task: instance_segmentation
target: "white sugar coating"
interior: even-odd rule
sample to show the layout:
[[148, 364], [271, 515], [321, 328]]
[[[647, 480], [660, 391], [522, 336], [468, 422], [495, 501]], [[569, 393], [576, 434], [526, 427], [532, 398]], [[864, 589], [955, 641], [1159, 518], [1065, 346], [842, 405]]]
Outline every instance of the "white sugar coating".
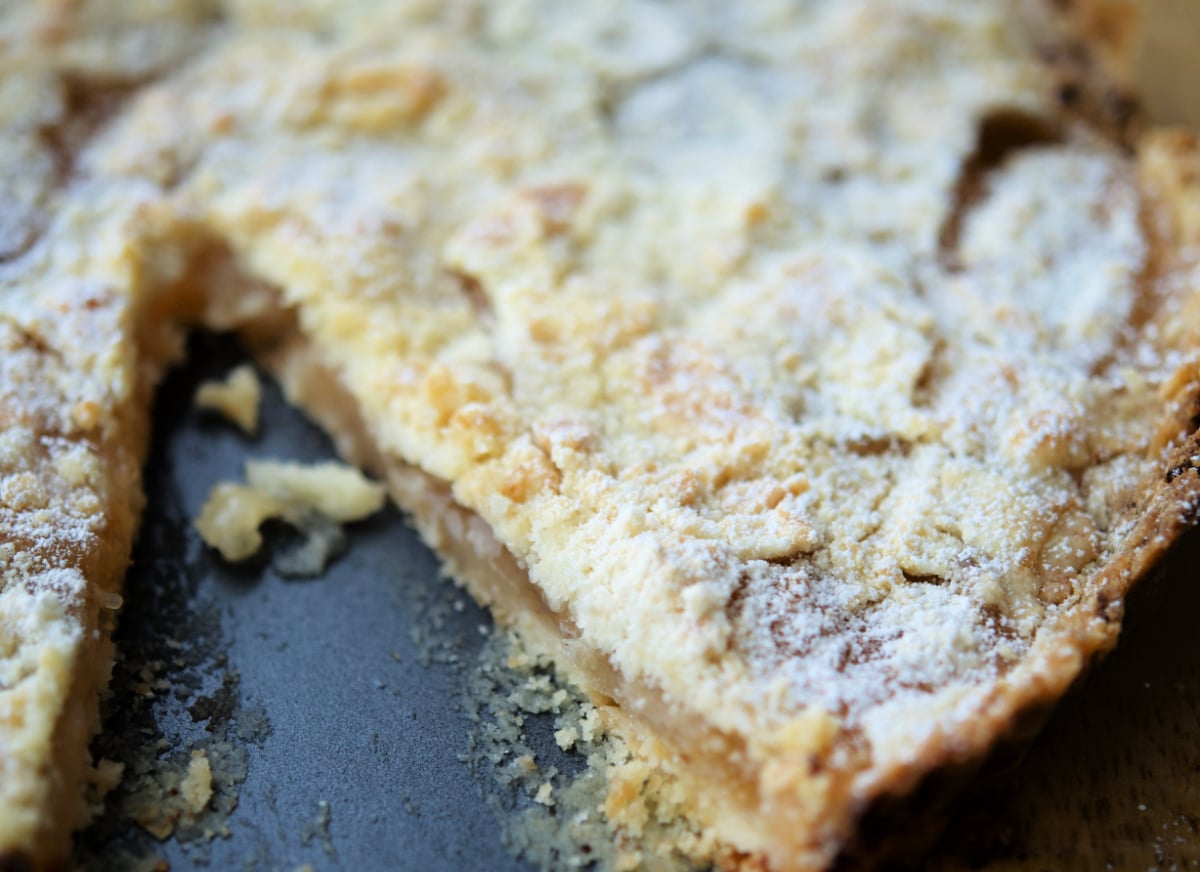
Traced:
[[[1120, 149], [1064, 119], [1028, 19], [982, 4], [914, 3], [886, 16], [865, 2], [687, 13], [680, 4], [604, 3], [568, 14], [536, 3], [408, 5], [338, 21], [332, 49], [300, 33], [266, 29], [232, 39], [206, 61], [143, 97], [86, 158], [93, 171], [155, 177], [157, 166], [188, 166], [169, 202], [300, 307], [301, 327], [357, 399], [379, 448], [452, 483], [456, 499], [483, 516], [546, 594], [625, 674], [642, 677], [727, 730], [756, 730], [745, 717], [780, 723], [820, 705], [877, 750], [906, 754], [890, 727], [930, 710], [930, 698], [998, 679], [1026, 654], [1039, 629], [1083, 597], [1089, 576], [1122, 542], [1112, 505], [1155, 466], [1145, 454], [1156, 386], [1170, 373], [1152, 336], [1129, 332], [1146, 251], [1134, 168]], [[940, 248], [959, 182], [988, 117], [1024, 116], [1058, 132], [999, 163], [964, 210], [952, 268]], [[386, 43], [368, 33], [390, 15], [411, 25]], [[887, 699], [887, 718], [869, 714]]]

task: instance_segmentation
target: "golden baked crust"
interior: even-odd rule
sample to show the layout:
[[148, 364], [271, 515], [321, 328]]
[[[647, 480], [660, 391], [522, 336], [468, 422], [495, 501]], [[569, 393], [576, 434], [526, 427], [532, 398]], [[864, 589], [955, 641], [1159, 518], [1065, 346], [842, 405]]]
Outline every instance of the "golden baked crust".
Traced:
[[5, 4], [0, 11], [0, 188], [5, 206], [0, 211], [0, 866], [32, 859], [36, 867], [65, 859], [71, 832], [89, 816], [82, 786], [92, 778], [88, 745], [98, 725], [98, 694], [107, 685], [112, 659], [110, 632], [141, 504], [140, 475], [152, 383], [175, 347], [170, 327], [141, 318], [140, 278], [123, 248], [146, 197], [132, 186], [100, 184], [77, 176], [77, 161], [83, 149], [137, 87], [195, 49], [205, 40], [207, 12], [197, 3], [121, 10], [108, 3]]
[[[122, 463], [97, 472], [93, 530], [51, 564], [85, 569], [74, 600], [108, 588], [127, 547], [133, 509], [104, 496], [131, 493], [148, 381], [175, 350], [168, 315], [244, 327], [268, 362], [312, 358], [358, 421], [323, 410], [322, 396], [298, 397], [389, 478], [395, 497], [416, 510], [461, 513], [464, 534], [530, 587], [496, 609], [522, 628], [522, 608], [568, 643], [555, 651], [647, 759], [680, 783], [723, 862], [820, 869], [847, 847], [865, 810], [944, 766], [970, 765], [1027, 713], [1053, 700], [1116, 635], [1124, 592], [1195, 514], [1198, 480], [1192, 144], [1161, 136], [1130, 158], [1130, 106], [1051, 4], [962, 2], [841, 3], [439, 2], [281, 4], [231, 1], [218, 37], [183, 40], [199, 57], [130, 98], [73, 161], [73, 180], [21, 201], [51, 218], [42, 237], [15, 247], [4, 308], [32, 369], [0, 379], [18, 417], [46, 408], [31, 430]], [[47, 493], [35, 510], [64, 513], [74, 497], [52, 463], [11, 473]], [[53, 587], [20, 566], [5, 577], [5, 592]], [[87, 401], [104, 439], [58, 418]], [[76, 668], [67, 656], [57, 684], [29, 681], [59, 700]], [[207, 33], [199, 7], [178, 11], [182, 32]], [[80, 563], [104, 544], [116, 554], [101, 572]], [[97, 627], [94, 611], [69, 612], [76, 636]], [[37, 626], [16, 649], [23, 656], [54, 634]], [[5, 539], [24, 522], [14, 484]], [[55, 304], [72, 317], [27, 319]], [[28, 801], [35, 827], [51, 805]], [[0, 846], [29, 849], [19, 832]], [[0, 767], [16, 759], [0, 740]]]

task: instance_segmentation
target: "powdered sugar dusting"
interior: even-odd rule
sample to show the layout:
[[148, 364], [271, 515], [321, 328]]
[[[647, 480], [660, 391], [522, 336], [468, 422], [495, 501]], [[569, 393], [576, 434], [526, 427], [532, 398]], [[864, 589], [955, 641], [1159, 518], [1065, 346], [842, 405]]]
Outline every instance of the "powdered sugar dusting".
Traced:
[[[997, 680], [1030, 652], [1040, 630], [1086, 597], [1090, 576], [1119, 546], [1119, 498], [1151, 471], [1146, 432], [1173, 350], [1134, 316], [1147, 257], [1135, 172], [1120, 149], [1067, 118], [1024, 20], [982, 4], [912, 3], [880, 16], [869, 3], [715, 9], [698, 16], [626, 0], [588, 9], [606, 22], [602, 41], [577, 19], [534, 0], [501, 6], [404, 7], [411, 44], [381, 47], [352, 15], [335, 27], [345, 43], [330, 50], [305, 37], [246, 35], [142, 102], [88, 159], [154, 178], [154, 164], [192, 166], [173, 203], [301, 307], [305, 331], [353, 392], [382, 449], [452, 483], [456, 499], [483, 516], [553, 602], [624, 671], [644, 677], [731, 731], [755, 731], [746, 710], [781, 722], [813, 707], [828, 709], [882, 750], [889, 725], [938, 710], [930, 698]], [[1009, 112], [1058, 131], [992, 166], [964, 215], [953, 259], [938, 241], [985, 121]], [[162, 104], [188, 106], [186, 137], [159, 123]], [[549, 436], [564, 419], [583, 434], [567, 447]], [[405, 96], [395, 107], [377, 103], [379, 81]], [[272, 59], [250, 88], [237, 70]], [[562, 69], [566, 47], [588, 61]]]
[[[1043, 48], [1056, 39], [1032, 6], [939, 1], [823, 3], [681, 4], [618, 0], [565, 8], [550, 0], [411, 2], [335, 15], [315, 6], [290, 17], [252, 4], [206, 57], [138, 98], [79, 161], [88, 178], [71, 187], [56, 228], [5, 275], [12, 292], [0, 304], [0, 412], [5, 416], [3, 502], [17, 560], [69, 559], [90, 549], [104, 475], [89, 472], [112, 410], [132, 396], [134, 317], [182, 277], [197, 246], [217, 244], [295, 307], [302, 336], [352, 395], [379, 452], [449, 483], [456, 501], [481, 516], [569, 625], [621, 675], [655, 689], [673, 716], [742, 740], [763, 771], [746, 795], [829, 790], [829, 777], [794, 761], [827, 752], [831, 736], [852, 736], [863, 752], [836, 765], [879, 772], [920, 759], [940, 730], [953, 736], [986, 694], [1037, 659], [1065, 616], [1084, 609], [1129, 526], [1129, 498], [1161, 462], [1159, 390], [1188, 358], [1154, 277], [1136, 169], [1121, 148], [1064, 108]], [[1052, 133], [983, 162], [983, 130], [1007, 117]], [[786, 850], [832, 852], [832, 840], [786, 824], [769, 836]], [[828, 813], [832, 834], [855, 810], [797, 802], [797, 821]]]

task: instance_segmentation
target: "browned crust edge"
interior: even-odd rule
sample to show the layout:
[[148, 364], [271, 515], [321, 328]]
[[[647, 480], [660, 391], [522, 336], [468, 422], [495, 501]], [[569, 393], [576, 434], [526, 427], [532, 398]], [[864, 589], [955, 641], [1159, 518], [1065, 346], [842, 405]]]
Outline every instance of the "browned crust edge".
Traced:
[[[1127, 595], [1137, 583], [1149, 576], [1179, 539], [1200, 522], [1200, 364], [1185, 364], [1163, 391], [1164, 416], [1153, 439], [1153, 447], [1164, 453], [1156, 475], [1145, 482], [1139, 499], [1127, 507], [1125, 518], [1136, 520], [1121, 549], [1095, 576], [1088, 603], [1059, 628], [1070, 635], [1071, 645], [1046, 657], [1047, 673], [1022, 688], [999, 688], [967, 734], [959, 735], [947, 754], [934, 748], [909, 770], [915, 777], [875, 796], [859, 813], [854, 830], [837, 861], [838, 869], [869, 869], [926, 851], [944, 828], [952, 800], [983, 771], [1002, 769], [1031, 743], [1058, 702], [1118, 641]], [[1105, 96], [1100, 127], [1114, 126], [1119, 139], [1136, 140], [1136, 159], [1151, 225], [1149, 231], [1159, 274], [1188, 275], [1200, 259], [1200, 136], [1190, 131], [1164, 128], [1139, 131], [1136, 118], [1121, 117], [1134, 106], [1129, 90], [1141, 34], [1141, 4], [1136, 0], [1061, 0], [1070, 25], [1099, 63], [1113, 89]], [[1192, 281], [1167, 317], [1181, 320], [1185, 348], [1200, 349], [1200, 289]], [[727, 864], [740, 872], [755, 872], [767, 868], [758, 857]]]
[[[838, 869], [869, 869], [927, 849], [943, 829], [951, 800], [982, 771], [1004, 768], [1004, 762], [1030, 745], [1062, 696], [1117, 643], [1129, 590], [1148, 576], [1181, 537], [1200, 522], [1200, 365], [1185, 364], [1163, 391], [1165, 414], [1152, 443], [1164, 456], [1155, 476], [1145, 482], [1139, 499], [1129, 505], [1124, 517], [1136, 520], [1121, 549], [1097, 574], [1088, 602], [1059, 629], [1069, 635], [1070, 645], [1046, 657], [1047, 673], [1022, 688], [998, 688], [968, 734], [959, 735], [947, 754], [932, 748], [909, 770], [918, 776], [876, 796], [860, 813], [852, 837], [839, 856]], [[1167, 261], [1165, 273], [1184, 275], [1195, 268], [1200, 244], [1200, 137], [1188, 131], [1162, 129], [1149, 131], [1141, 140], [1138, 157], [1145, 197], [1158, 222], [1150, 231], [1159, 254]], [[1188, 286], [1178, 311], [1166, 314], [1182, 320], [1187, 348], [1200, 349], [1200, 288]], [[732, 865], [743, 872], [764, 868], [755, 864]]]
[[[1177, 540], [1200, 520], [1200, 466], [1192, 458], [1200, 455], [1200, 429], [1195, 429], [1170, 453], [1166, 469], [1137, 510], [1142, 515], [1121, 552], [1097, 574], [1099, 582], [1088, 606], [1071, 625], [1076, 659], [1063, 659], [1051, 674], [1009, 696], [1005, 705], [1003, 690], [994, 694], [990, 710], [981, 714], [968, 734], [960, 735], [948, 755], [933, 747], [912, 769], [925, 772], [905, 790], [884, 792], [874, 797], [860, 814], [852, 838], [841, 851], [837, 869], [870, 869], [903, 858], [911, 859], [930, 847], [945, 825], [952, 802], [966, 786], [984, 773], [1005, 770], [1031, 743], [1064, 694], [1117, 643], [1127, 595], [1136, 583], [1149, 576]], [[1200, 415], [1200, 386], [1197, 382], [1176, 418], [1190, 422]], [[731, 867], [746, 872], [763, 867], [744, 865]]]

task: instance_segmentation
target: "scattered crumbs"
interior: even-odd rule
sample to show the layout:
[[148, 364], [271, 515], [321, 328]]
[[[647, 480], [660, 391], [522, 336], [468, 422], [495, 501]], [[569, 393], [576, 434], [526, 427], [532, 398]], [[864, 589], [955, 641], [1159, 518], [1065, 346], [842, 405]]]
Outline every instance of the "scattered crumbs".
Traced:
[[88, 783], [101, 801], [98, 807], [102, 807], [102, 798], [119, 784], [125, 767], [123, 763], [107, 759], [100, 759], [95, 764]]
[[194, 522], [196, 528], [206, 543], [219, 552], [226, 561], [235, 562], [247, 559], [258, 553], [264, 543], [259, 528], [266, 520], [283, 516], [285, 508], [278, 500], [247, 486], [229, 482], [220, 482], [214, 486]]
[[[242, 706], [238, 674], [224, 662], [225, 644], [217, 606], [180, 607], [190, 597], [186, 569], [160, 557], [151, 578], [131, 573], [126, 621], [145, 621], [141, 614], [173, 615], [169, 639], [155, 631], [123, 639], [114, 668], [111, 693], [103, 709], [105, 727], [92, 747], [96, 763], [89, 798], [97, 815], [92, 825], [79, 836], [72, 864], [82, 870], [150, 870], [167, 868], [158, 853], [159, 841], [169, 838], [184, 846], [198, 866], [208, 862], [210, 841], [230, 835], [228, 823], [247, 773], [247, 743], [261, 740], [271, 729], [263, 710]], [[154, 692], [169, 685], [170, 692]]]
[[246, 481], [251, 488], [280, 500], [291, 511], [311, 510], [336, 522], [348, 522], [362, 520], [382, 508], [386, 498], [384, 486], [370, 480], [357, 469], [344, 463], [329, 461], [306, 464], [284, 461], [262, 460], [248, 460], [245, 465]]
[[555, 731], [555, 740], [557, 745], [564, 750], [569, 750], [574, 747], [579, 738], [578, 730], [574, 727], [566, 727]]
[[212, 796], [212, 775], [210, 763], [203, 749], [196, 749], [191, 752], [191, 757], [186, 774], [179, 788], [180, 795], [186, 804], [187, 811], [193, 815], [199, 814], [208, 804]]
[[[559, 681], [550, 662], [527, 654], [513, 634], [494, 633], [485, 643], [476, 668], [466, 676], [465, 714], [474, 724], [468, 740], [468, 764], [484, 786], [486, 800], [501, 821], [503, 845], [509, 852], [542, 870], [581, 869], [610, 870], [652, 869], [656, 872], [681, 872], [707, 867], [712, 848], [689, 826], [670, 799], [672, 786], [659, 775], [647, 777], [648, 767], [632, 757], [623, 742], [605, 731], [595, 707], [577, 690]], [[616, 792], [624, 800], [614, 804], [610, 797]]]
[[[245, 780], [245, 749], [215, 740], [204, 747], [192, 749], [184, 755], [177, 754], [153, 761], [134, 770], [118, 807], [120, 815], [132, 820], [153, 837], [161, 841], [174, 835], [185, 842], [204, 841], [229, 835], [227, 816], [236, 804], [236, 791], [226, 789]], [[214, 769], [218, 779], [216, 786], [223, 789], [219, 795], [220, 804], [214, 803]]]
[[249, 364], [241, 364], [230, 371], [225, 380], [213, 380], [202, 383], [196, 392], [194, 402], [198, 408], [216, 411], [234, 424], [246, 434], [252, 436], [258, 432], [259, 413], [262, 391], [261, 383], [254, 369]]
[[447, 584], [435, 592], [419, 592], [415, 594], [419, 607], [417, 619], [409, 626], [409, 636], [416, 649], [418, 662], [423, 668], [435, 663], [456, 667], [463, 665], [459, 655], [463, 640], [452, 639], [446, 630], [454, 619], [452, 603], [460, 594]]
[[239, 706], [233, 713], [233, 719], [235, 726], [235, 736], [239, 741], [260, 744], [271, 731], [272, 727], [265, 710], [261, 707], [249, 706]]
[[326, 856], [336, 861], [337, 855], [333, 844], [330, 830], [331, 814], [331, 807], [329, 802], [321, 799], [317, 804], [317, 810], [313, 820], [302, 827], [300, 835], [301, 843], [307, 847], [315, 840], [319, 841]]
[[275, 553], [272, 564], [277, 573], [286, 578], [310, 578], [320, 575], [329, 563], [346, 549], [346, 538], [342, 525], [319, 514], [312, 513], [297, 517], [292, 523], [302, 536], [300, 543]]

